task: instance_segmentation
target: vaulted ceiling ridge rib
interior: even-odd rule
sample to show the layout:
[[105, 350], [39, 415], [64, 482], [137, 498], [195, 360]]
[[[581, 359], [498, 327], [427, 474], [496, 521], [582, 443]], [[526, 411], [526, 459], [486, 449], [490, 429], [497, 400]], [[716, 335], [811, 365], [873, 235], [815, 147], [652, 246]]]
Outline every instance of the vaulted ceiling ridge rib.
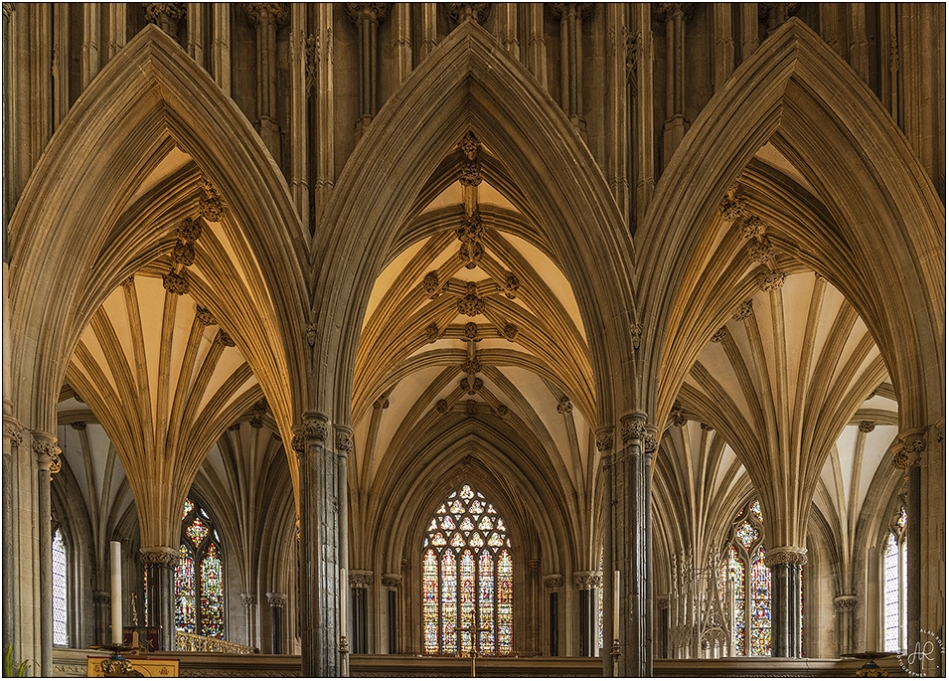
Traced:
[[151, 422], [144, 419], [143, 398], [147, 399], [147, 393], [139, 390], [129, 365], [129, 360], [126, 356], [110, 318], [103, 308], [100, 308], [91, 320], [91, 327], [111, 373], [119, 400], [131, 412], [129, 416], [145, 440], [140, 444], [148, 446], [152, 431]]

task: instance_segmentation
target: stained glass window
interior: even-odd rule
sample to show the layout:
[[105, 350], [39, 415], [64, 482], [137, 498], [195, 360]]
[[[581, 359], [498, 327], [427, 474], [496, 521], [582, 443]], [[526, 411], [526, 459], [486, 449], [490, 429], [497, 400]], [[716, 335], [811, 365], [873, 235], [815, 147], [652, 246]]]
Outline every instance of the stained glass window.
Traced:
[[68, 646], [67, 619], [67, 554], [62, 529], [58, 529], [53, 533], [52, 549], [53, 633], [53, 645], [62, 646]]
[[182, 536], [179, 551], [179, 562], [175, 572], [175, 629], [208, 637], [224, 638], [224, 588], [223, 565], [219, 535], [207, 511], [198, 506], [192, 500], [186, 499], [182, 513]]
[[883, 550], [883, 585], [884, 651], [906, 651], [905, 611], [906, 601], [906, 548], [903, 539], [907, 518], [905, 508], [901, 508], [887, 536]]
[[765, 563], [765, 549], [760, 544], [755, 552], [751, 566], [751, 581], [750, 620], [751, 626], [750, 647], [752, 655], [769, 655], [771, 651], [770, 603], [771, 599], [771, 575], [770, 570]]
[[448, 496], [428, 523], [423, 545], [423, 650], [428, 655], [468, 655], [476, 645], [479, 655], [501, 655], [513, 653], [513, 560], [506, 526], [493, 505], [482, 494], [466, 483]]

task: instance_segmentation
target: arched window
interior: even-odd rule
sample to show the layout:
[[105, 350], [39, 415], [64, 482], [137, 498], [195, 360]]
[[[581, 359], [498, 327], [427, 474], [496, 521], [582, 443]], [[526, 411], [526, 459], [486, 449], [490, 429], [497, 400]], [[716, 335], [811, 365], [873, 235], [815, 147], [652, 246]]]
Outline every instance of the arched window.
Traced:
[[513, 653], [513, 556], [505, 522], [482, 494], [467, 484], [451, 493], [438, 508], [428, 524], [423, 544], [423, 629], [425, 654], [468, 654], [472, 651], [473, 633], [477, 630], [478, 652], [483, 655], [503, 655]]
[[209, 637], [224, 638], [224, 592], [220, 537], [208, 513], [188, 498], [182, 510], [182, 531], [178, 565], [175, 572], [175, 584], [176, 604], [175, 622], [177, 630]]
[[905, 538], [905, 530], [907, 518], [905, 507], [901, 507], [899, 512], [894, 520], [886, 537], [883, 554], [884, 596], [883, 600], [884, 618], [884, 651], [906, 651], [906, 572], [907, 556]]
[[52, 543], [52, 565], [53, 645], [60, 646], [68, 646], [68, 619], [67, 604], [68, 600], [67, 587], [67, 552], [62, 529], [58, 527], [53, 534]]
[[756, 498], [736, 517], [725, 548], [725, 555], [721, 564], [721, 580], [722, 592], [732, 605], [734, 628], [734, 655], [771, 655], [771, 579], [770, 570], [765, 563], [763, 523], [760, 503]]

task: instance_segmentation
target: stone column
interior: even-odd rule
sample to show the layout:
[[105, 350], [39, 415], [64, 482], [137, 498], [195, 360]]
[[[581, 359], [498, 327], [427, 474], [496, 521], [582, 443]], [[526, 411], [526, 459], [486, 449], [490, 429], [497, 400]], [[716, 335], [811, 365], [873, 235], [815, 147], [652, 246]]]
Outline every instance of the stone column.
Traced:
[[651, 489], [653, 456], [658, 448], [657, 433], [657, 428], [651, 425], [646, 427], [646, 433], [643, 440], [642, 495], [642, 504], [644, 543], [644, 554], [643, 565], [645, 581], [642, 587], [643, 615], [642, 627], [645, 635], [645, 655], [644, 664], [646, 668], [645, 676], [651, 677], [653, 668], [653, 623], [654, 615], [653, 600], [652, 519]]
[[591, 3], [552, 3], [550, 6], [554, 16], [560, 19], [561, 52], [560, 56], [561, 78], [561, 105], [574, 127], [580, 134], [585, 134], [585, 121], [582, 115], [582, 22], [591, 12]]
[[175, 570], [179, 561], [179, 552], [171, 547], [143, 547], [140, 552], [147, 579], [145, 598], [148, 615], [147, 626], [161, 626], [161, 650], [175, 650], [174, 637], [175, 628], [174, 609], [174, 584]]
[[316, 166], [311, 229], [315, 229], [330, 198], [335, 182], [336, 163], [335, 158], [335, 78], [333, 32], [333, 13], [334, 5], [330, 3], [319, 3], [315, 8], [317, 15], [317, 34], [315, 38], [313, 50], [317, 61], [315, 72], [316, 83], [315, 88], [314, 118], [317, 123], [312, 139], [311, 155]]
[[245, 610], [246, 628], [246, 645], [259, 649], [257, 622], [257, 594], [244, 593], [240, 595]]
[[596, 572], [588, 571], [573, 572], [574, 583], [579, 592], [579, 628], [580, 656], [597, 656], [595, 634], [597, 613], [596, 594], [595, 590], [599, 584], [599, 577]]
[[604, 638], [603, 675], [609, 677], [613, 675], [613, 659], [611, 655], [614, 640], [618, 633], [613, 630], [613, 614], [616, 601], [619, 596], [614, 590], [613, 574], [615, 569], [612, 506], [613, 508], [612, 461], [613, 427], [604, 427], [596, 430], [596, 446], [601, 459], [605, 489], [603, 496], [604, 529], [603, 544], [603, 632]]
[[393, 573], [385, 573], [382, 577], [382, 583], [386, 590], [387, 596], [387, 616], [388, 654], [395, 654], [399, 653], [398, 638], [398, 593], [402, 583], [402, 575]]
[[300, 550], [301, 556], [300, 579], [300, 605], [302, 670], [303, 676], [341, 676], [339, 616], [340, 593], [339, 510], [338, 500], [339, 482], [337, 455], [329, 448], [329, 417], [317, 412], [306, 412], [303, 416], [303, 426], [296, 428], [292, 445], [298, 456], [300, 479]]
[[657, 647], [656, 653], [659, 658], [665, 659], [669, 657], [669, 595], [658, 597], [656, 601], [659, 612], [658, 625], [655, 637]]
[[94, 618], [95, 618], [94, 629], [94, 643], [101, 644], [111, 642], [110, 620], [111, 616], [111, 595], [109, 591], [105, 591], [95, 590], [93, 594]]
[[373, 572], [368, 570], [352, 570], [349, 574], [349, 586], [351, 593], [349, 601], [351, 605], [349, 615], [348, 626], [349, 632], [344, 632], [349, 642], [349, 651], [355, 654], [364, 654], [368, 652], [368, 602], [369, 590], [373, 583]]
[[771, 570], [771, 599], [772, 657], [800, 657], [800, 627], [801, 567], [807, 563], [806, 549], [792, 546], [784, 546], [767, 550], [765, 563]]
[[212, 31], [210, 55], [211, 73], [215, 81], [225, 95], [230, 97], [231, 88], [230, 29], [230, 2], [213, 3], [212, 9]]
[[654, 48], [650, 6], [644, 2], [633, 6], [633, 29], [636, 33], [633, 39], [633, 44], [627, 46], [634, 48], [629, 60], [633, 78], [631, 108], [633, 121], [631, 141], [634, 146], [634, 173], [631, 177], [635, 180], [635, 204], [633, 212], [637, 223], [641, 223], [645, 216], [655, 188], [655, 172], [654, 85], [653, 81], [654, 63]]
[[559, 655], [559, 618], [560, 612], [559, 593], [562, 588], [564, 583], [563, 576], [559, 574], [546, 575], [543, 579], [544, 587], [548, 595], [548, 648], [547, 655], [555, 657]]
[[283, 649], [284, 633], [283, 629], [284, 621], [284, 612], [287, 602], [287, 595], [282, 593], [268, 592], [266, 595], [270, 606], [271, 626], [271, 654], [285, 654]]
[[59, 457], [60, 449], [55, 436], [39, 431], [32, 431], [32, 447], [37, 461], [38, 507], [39, 514], [38, 529], [39, 540], [40, 630], [41, 655], [40, 666], [42, 676], [52, 676], [52, 541], [51, 512], [51, 475], [59, 471], [61, 467]]
[[666, 118], [663, 134], [664, 149], [663, 158], [663, 167], [667, 166], [688, 128], [689, 123], [685, 117], [684, 95], [685, 91], [685, 24], [692, 11], [692, 3], [660, 3], [655, 6], [654, 15], [655, 20], [664, 23], [666, 40]]
[[853, 647], [854, 634], [853, 627], [853, 615], [857, 602], [857, 595], [840, 595], [835, 597], [833, 601], [836, 614], [837, 628], [838, 656], [854, 652]]
[[386, 18], [388, 9], [386, 3], [347, 3], [346, 7], [350, 18], [356, 24], [359, 36], [359, 70], [360, 74], [359, 107], [359, 118], [356, 125], [357, 140], [362, 135], [377, 111], [378, 93], [378, 25]]
[[258, 114], [257, 129], [262, 139], [279, 167], [280, 164], [280, 130], [276, 118], [276, 61], [277, 51], [276, 34], [278, 25], [285, 25], [290, 18], [286, 5], [282, 3], [251, 3], [244, 6], [250, 20], [256, 27], [257, 49], [257, 110]]
[[18, 453], [22, 443], [22, 426], [12, 415], [12, 404], [4, 399], [3, 413], [2, 514], [4, 530], [2, 534], [3, 564], [2, 617], [2, 642], [4, 649], [14, 645], [14, 598], [16, 572], [12, 564], [14, 554], [13, 538], [14, 534], [13, 509], [14, 450]]

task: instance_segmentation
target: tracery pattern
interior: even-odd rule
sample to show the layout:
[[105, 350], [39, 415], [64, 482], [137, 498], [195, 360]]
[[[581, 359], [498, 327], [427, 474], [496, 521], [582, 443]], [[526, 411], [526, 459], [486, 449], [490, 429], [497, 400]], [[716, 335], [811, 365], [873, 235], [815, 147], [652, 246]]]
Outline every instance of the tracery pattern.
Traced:
[[53, 646], [68, 646], [67, 619], [67, 556], [65, 543], [62, 530], [58, 528], [53, 534], [52, 545], [53, 636]]
[[182, 536], [179, 551], [179, 561], [175, 571], [175, 624], [177, 630], [223, 639], [225, 626], [223, 564], [219, 537], [207, 512], [188, 498], [184, 504], [182, 514]]
[[886, 538], [883, 553], [883, 585], [884, 651], [906, 651], [906, 631], [905, 627], [906, 611], [906, 548], [903, 538], [907, 517], [905, 507], [902, 507]]
[[468, 655], [476, 645], [479, 655], [503, 655], [513, 653], [513, 560], [506, 525], [492, 504], [482, 494], [466, 484], [446, 497], [429, 522], [423, 542], [423, 651], [429, 655]]

